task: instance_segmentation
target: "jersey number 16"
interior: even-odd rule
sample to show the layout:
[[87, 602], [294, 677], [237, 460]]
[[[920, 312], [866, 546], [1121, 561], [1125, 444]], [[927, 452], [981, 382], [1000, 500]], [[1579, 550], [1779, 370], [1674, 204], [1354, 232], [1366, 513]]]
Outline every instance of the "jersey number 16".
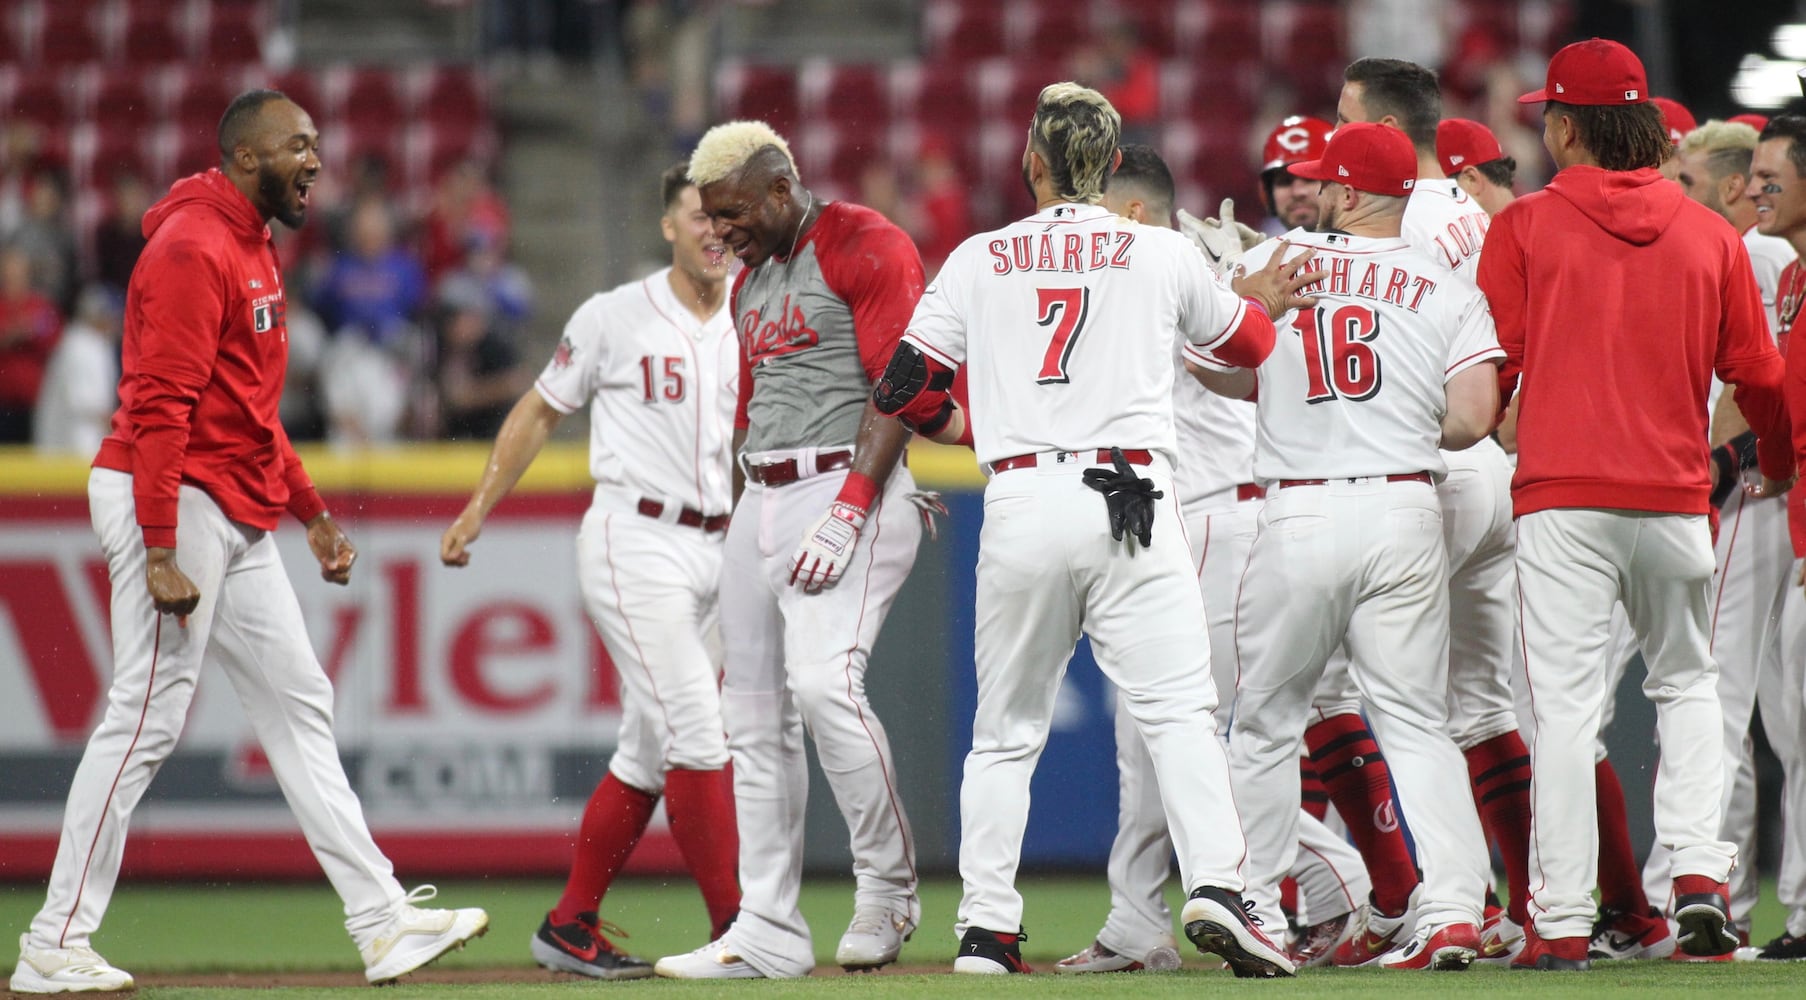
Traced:
[[1301, 338], [1308, 384], [1306, 401], [1311, 404], [1338, 399], [1360, 401], [1372, 398], [1381, 387], [1381, 361], [1372, 344], [1379, 334], [1378, 317], [1370, 307], [1356, 304], [1344, 304], [1297, 311], [1292, 325]]

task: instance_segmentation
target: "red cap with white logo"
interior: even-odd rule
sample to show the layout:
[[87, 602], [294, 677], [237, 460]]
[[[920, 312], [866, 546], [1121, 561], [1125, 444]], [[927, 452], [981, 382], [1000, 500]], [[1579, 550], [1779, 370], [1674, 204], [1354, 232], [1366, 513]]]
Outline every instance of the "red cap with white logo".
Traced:
[[1334, 127], [1331, 123], [1318, 118], [1307, 116], [1288, 116], [1268, 136], [1263, 147], [1261, 173], [1279, 169], [1301, 161], [1314, 159], [1320, 156]]
[[1436, 145], [1438, 159], [1445, 173], [1453, 178], [1465, 166], [1477, 166], [1503, 158], [1505, 154], [1495, 134], [1484, 124], [1472, 120], [1455, 118], [1442, 120], [1437, 128]]
[[1552, 57], [1548, 66], [1545, 87], [1519, 97], [1520, 104], [1553, 101], [1578, 106], [1627, 105], [1645, 103], [1648, 99], [1646, 74], [1642, 63], [1631, 50], [1618, 42], [1596, 38], [1566, 45]]
[[1321, 158], [1290, 165], [1289, 169], [1296, 177], [1340, 183], [1358, 190], [1388, 196], [1409, 196], [1418, 171], [1415, 149], [1407, 136], [1398, 129], [1372, 123], [1354, 123], [1340, 127], [1332, 134]]
[[1691, 112], [1678, 101], [1664, 97], [1652, 97], [1649, 101], [1658, 107], [1671, 143], [1678, 145], [1686, 135], [1697, 127], [1697, 121]]

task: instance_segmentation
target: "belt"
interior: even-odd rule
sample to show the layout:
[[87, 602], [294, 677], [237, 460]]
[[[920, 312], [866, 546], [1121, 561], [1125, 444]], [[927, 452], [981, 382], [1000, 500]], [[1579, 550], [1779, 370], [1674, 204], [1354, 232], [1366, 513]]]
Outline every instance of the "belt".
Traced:
[[[1031, 453], [1002, 459], [989, 464], [993, 473], [1037, 466], [1043, 453]], [[1144, 450], [1124, 450], [1123, 454], [1126, 461], [1132, 465], [1151, 465], [1153, 458], [1151, 452]], [[1111, 453], [1107, 448], [1095, 451], [1095, 462], [1108, 466], [1114, 462]], [[1086, 453], [1056, 453], [1050, 454], [1070, 454], [1077, 457]]]
[[813, 469], [804, 469], [795, 458], [761, 464], [747, 464], [745, 471], [748, 479], [763, 486], [770, 487], [784, 486], [801, 479], [839, 469], [848, 468], [852, 465], [853, 454], [850, 449], [816, 453]]
[[[729, 525], [731, 515], [726, 513], [714, 515], [705, 515], [695, 508], [683, 507], [676, 520], [679, 525], [701, 529], [706, 533], [714, 533], [726, 530]], [[646, 497], [638, 501], [637, 509], [640, 514], [655, 519], [662, 517], [666, 509], [666, 504]]]
[[[1433, 485], [1434, 481], [1429, 473], [1420, 471], [1412, 473], [1388, 475], [1383, 478], [1389, 483], [1416, 482]], [[1352, 482], [1358, 478], [1379, 478], [1377, 477], [1350, 477], [1352, 478], [1334, 480], [1324, 479], [1280, 480], [1277, 486], [1282, 489], [1294, 487], [1324, 485], [1332, 481], [1343, 481]]]
[[1267, 491], [1259, 485], [1250, 483], [1236, 485], [1237, 502], [1262, 499], [1266, 497]]

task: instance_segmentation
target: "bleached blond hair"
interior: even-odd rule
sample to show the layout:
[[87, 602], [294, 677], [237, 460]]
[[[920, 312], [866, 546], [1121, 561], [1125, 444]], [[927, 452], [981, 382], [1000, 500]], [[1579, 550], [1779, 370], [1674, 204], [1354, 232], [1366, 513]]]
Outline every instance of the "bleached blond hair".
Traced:
[[1759, 133], [1749, 125], [1712, 119], [1686, 134], [1676, 149], [1678, 153], [1704, 152], [1712, 180], [1717, 181], [1732, 175], [1750, 176], [1754, 150], [1758, 144]]
[[716, 125], [707, 131], [699, 141], [689, 160], [689, 179], [699, 187], [714, 183], [737, 173], [765, 148], [774, 148], [782, 154], [792, 174], [796, 173], [795, 163], [786, 140], [767, 124], [761, 121], [741, 120]]
[[1121, 116], [1101, 93], [1071, 81], [1048, 85], [1040, 92], [1030, 131], [1031, 140], [1048, 165], [1057, 195], [1068, 200], [1092, 204], [1100, 203], [1120, 140]]

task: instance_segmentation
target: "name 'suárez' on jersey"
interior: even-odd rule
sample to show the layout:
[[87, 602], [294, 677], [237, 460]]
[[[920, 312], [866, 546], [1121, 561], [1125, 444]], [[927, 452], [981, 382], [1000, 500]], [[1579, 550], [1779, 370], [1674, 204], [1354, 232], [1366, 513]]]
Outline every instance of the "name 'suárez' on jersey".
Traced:
[[1128, 269], [1135, 236], [1132, 232], [1117, 230], [1085, 233], [1068, 232], [1062, 233], [1046, 232], [994, 239], [988, 242], [988, 250], [994, 261], [992, 273], [1001, 276], [1017, 271], [1080, 273], [1109, 268]]

